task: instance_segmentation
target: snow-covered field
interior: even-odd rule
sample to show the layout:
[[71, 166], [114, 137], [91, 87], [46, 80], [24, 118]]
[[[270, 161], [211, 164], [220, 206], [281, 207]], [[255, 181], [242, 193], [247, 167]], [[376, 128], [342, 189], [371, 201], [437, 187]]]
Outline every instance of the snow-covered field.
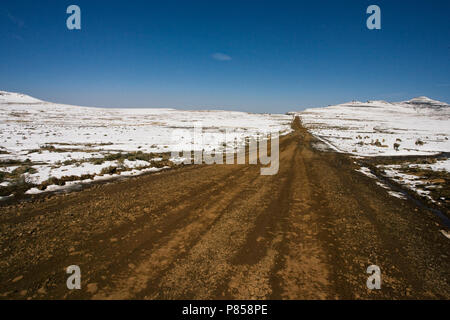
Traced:
[[[29, 162], [32, 169], [27, 169], [24, 175], [29, 182], [39, 184], [53, 177], [60, 178], [64, 176], [99, 175], [102, 169], [120, 165], [111, 155], [122, 153], [139, 152], [146, 155], [145, 159], [120, 159], [121, 175], [137, 174], [156, 169], [151, 165], [161, 160], [160, 155], [167, 152], [196, 149], [191, 142], [194, 126], [202, 126], [204, 141], [200, 147], [206, 150], [211, 149], [224, 150], [224, 135], [227, 131], [227, 139], [234, 138], [242, 144], [245, 137], [274, 132], [286, 133], [290, 131], [291, 116], [227, 111], [186, 111], [171, 109], [94, 108], [59, 104], [41, 101], [26, 95], [0, 91], [0, 172], [9, 173]], [[4, 177], [2, 185], [8, 185], [8, 179]], [[28, 192], [39, 192], [34, 189]], [[154, 154], [154, 158], [147, 157]], [[46, 190], [54, 188], [49, 186]]]
[[[301, 118], [303, 125], [312, 133], [336, 151], [352, 154], [357, 159], [364, 159], [365, 157], [386, 156], [384, 162], [389, 163], [389, 159], [396, 159], [397, 163], [399, 158], [391, 158], [397, 156], [431, 156], [433, 163], [419, 164], [411, 158], [405, 159], [400, 164], [386, 164], [376, 166], [383, 171], [383, 176], [404, 185], [411, 190], [435, 203], [448, 203], [449, 199], [445, 195], [448, 189], [448, 173], [450, 173], [450, 160], [444, 154], [450, 152], [450, 104], [430, 99], [426, 97], [419, 97], [407, 101], [392, 103], [383, 101], [353, 102], [322, 108], [307, 109], [303, 112], [297, 113]], [[379, 185], [388, 190], [389, 194], [402, 199], [402, 195], [391, 190], [385, 185], [378, 181]], [[362, 167], [358, 171], [370, 177], [377, 179], [368, 168]], [[441, 154], [438, 158], [433, 156]]]
[[405, 102], [393, 103], [381, 101], [353, 102], [322, 108], [309, 109], [299, 113], [303, 124], [307, 128], [316, 136], [330, 143], [339, 151], [362, 156], [399, 155], [420, 155], [435, 154], [441, 152], [450, 152], [450, 105], [424, 97], [419, 97]]

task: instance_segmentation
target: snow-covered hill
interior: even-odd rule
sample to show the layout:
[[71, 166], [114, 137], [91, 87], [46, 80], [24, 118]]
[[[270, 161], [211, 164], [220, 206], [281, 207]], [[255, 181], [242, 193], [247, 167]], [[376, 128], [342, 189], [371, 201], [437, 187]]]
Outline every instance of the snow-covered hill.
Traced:
[[[365, 103], [356, 101], [323, 108], [308, 109], [303, 112], [298, 113], [305, 127], [316, 136], [321, 139], [333, 149], [360, 157], [389, 156], [375, 159], [372, 163], [378, 163], [376, 169], [383, 177], [406, 187], [435, 205], [442, 206], [448, 206], [448, 175], [450, 171], [450, 159], [444, 154], [450, 152], [450, 108], [448, 104], [425, 97], [419, 97], [407, 101], [392, 103], [384, 101], [369, 101]], [[378, 180], [377, 184], [386, 189], [388, 193], [394, 196], [407, 199], [402, 193], [392, 190], [359, 161], [354, 162], [362, 167], [358, 171], [370, 177]], [[408, 156], [430, 155], [427, 159], [415, 157], [401, 158], [395, 158], [390, 156]], [[442, 154], [445, 155], [437, 158], [432, 155]]]
[[308, 109], [299, 113], [303, 123], [312, 133], [331, 144], [336, 150], [362, 156], [395, 155], [420, 155], [435, 154], [441, 152], [450, 152], [450, 105], [425, 97], [419, 97], [407, 101], [392, 103], [383, 101], [351, 102], [323, 108]]
[[400, 104], [404, 104], [412, 106], [418, 109], [420, 108], [424, 108], [445, 109], [449, 107], [450, 107], [450, 105], [444, 102], [434, 100], [424, 96], [420, 96], [422, 97], [417, 97], [410, 100], [399, 103]]
[[[291, 116], [214, 110], [210, 111], [186, 111], [171, 109], [156, 109], [106, 108], [84, 107], [45, 102], [22, 94], [0, 91], [0, 180], [0, 185], [9, 185], [8, 176], [17, 177], [19, 170], [26, 171], [24, 174], [28, 181], [39, 184], [52, 177], [79, 176], [87, 174], [98, 175], [105, 167], [118, 166], [127, 171], [121, 174], [138, 174], [152, 169], [152, 164], [160, 159], [159, 154], [175, 151], [198, 149], [224, 149], [224, 134], [227, 129], [232, 131], [231, 136], [243, 143], [244, 137], [273, 132], [286, 133], [290, 131]], [[193, 126], [203, 126], [203, 145], [191, 146], [191, 139], [193, 135]], [[114, 154], [139, 152], [138, 159], [132, 155], [124, 159], [114, 160]], [[174, 137], [175, 129], [179, 133]]]
[[26, 104], [43, 103], [43, 101], [24, 94], [8, 92], [4, 91], [0, 91], [0, 104]]

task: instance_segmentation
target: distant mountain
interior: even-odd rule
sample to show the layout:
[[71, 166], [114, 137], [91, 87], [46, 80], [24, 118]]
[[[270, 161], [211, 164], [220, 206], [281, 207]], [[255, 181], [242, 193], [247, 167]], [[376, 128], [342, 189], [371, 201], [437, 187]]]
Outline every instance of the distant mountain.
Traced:
[[4, 91], [0, 91], [0, 104], [19, 104], [38, 103], [42, 103], [43, 101], [24, 94], [18, 93], [8, 92]]
[[444, 102], [434, 100], [425, 96], [420, 96], [407, 101], [403, 101], [402, 104], [410, 105], [415, 107], [436, 108], [443, 108], [450, 107], [450, 105]]
[[[353, 101], [340, 104], [334, 106], [360, 108], [358, 107], [382, 108], [403, 107], [412, 108], [418, 112], [422, 111], [431, 112], [437, 111], [440, 112], [444, 111], [448, 114], [450, 105], [446, 103], [423, 96], [421, 96], [406, 101], [396, 102], [389, 102], [381, 100], [368, 100], [367, 102]], [[333, 105], [328, 107], [334, 107]]]

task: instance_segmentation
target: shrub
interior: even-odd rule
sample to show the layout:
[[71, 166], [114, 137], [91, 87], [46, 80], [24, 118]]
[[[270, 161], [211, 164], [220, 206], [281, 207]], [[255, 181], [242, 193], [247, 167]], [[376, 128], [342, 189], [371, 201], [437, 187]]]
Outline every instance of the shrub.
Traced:
[[106, 160], [103, 158], [95, 158], [90, 161], [95, 165], [100, 165]]
[[114, 174], [118, 172], [118, 168], [114, 166], [108, 166], [110, 167], [105, 167], [101, 169], [100, 175], [109, 174]]
[[12, 172], [13, 175], [18, 176], [19, 176], [25, 173], [29, 173], [32, 174], [37, 172], [38, 171], [34, 168], [28, 165], [21, 165]]
[[11, 194], [18, 195], [24, 194], [27, 190], [35, 186], [35, 185], [28, 180], [25, 176], [21, 175], [12, 180], [10, 184], [8, 186], [0, 187], [0, 196], [7, 196]]
[[381, 147], [383, 145], [381, 143], [378, 139], [372, 144], [378, 147]]
[[57, 185], [61, 186], [65, 185], [65, 181], [57, 178], [55, 177], [50, 177], [50, 178], [43, 182], [38, 186], [38, 189], [43, 190], [44, 190], [50, 185]]
[[151, 167], [161, 168], [165, 166], [173, 167], [173, 162], [169, 160], [165, 159], [164, 159], [160, 161], [151, 161]]

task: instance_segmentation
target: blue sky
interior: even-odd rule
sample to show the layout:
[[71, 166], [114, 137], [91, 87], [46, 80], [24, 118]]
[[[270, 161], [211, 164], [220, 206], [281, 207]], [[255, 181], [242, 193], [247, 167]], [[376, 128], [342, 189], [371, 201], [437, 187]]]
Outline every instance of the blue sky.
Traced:
[[[450, 1], [367, 1], [361, 0], [331, 1], [197, 1], [193, 0], [173, 1], [101, 1], [97, 0], [41, 1], [3, 0], [0, 9], [0, 90], [23, 92], [45, 100], [73, 104], [113, 107], [174, 107], [188, 109], [208, 108], [282, 113], [287, 111], [357, 100], [379, 99], [399, 101], [423, 94], [450, 103]], [[81, 7], [81, 30], [67, 30], [66, 25], [66, 7], [75, 3]], [[381, 30], [367, 30], [366, 25], [366, 7], [376, 3], [381, 9]]]

